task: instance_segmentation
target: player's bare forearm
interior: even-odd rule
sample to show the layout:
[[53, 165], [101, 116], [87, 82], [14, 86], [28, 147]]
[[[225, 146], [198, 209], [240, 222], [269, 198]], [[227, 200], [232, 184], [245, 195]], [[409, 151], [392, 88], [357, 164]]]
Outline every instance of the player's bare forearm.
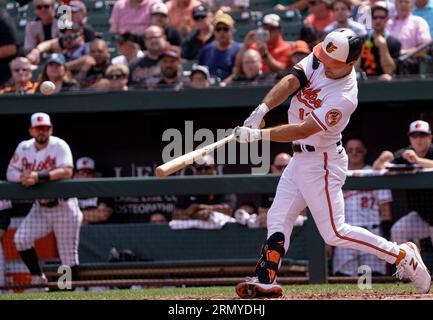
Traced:
[[72, 177], [73, 173], [73, 169], [68, 167], [64, 167], [66, 168], [58, 168], [54, 169], [49, 172], [50, 181], [56, 181], [60, 180], [69, 179]]
[[223, 213], [227, 215], [231, 215], [233, 210], [228, 204], [216, 204], [212, 205], [208, 205], [209, 209], [215, 211], [217, 211]]
[[284, 102], [291, 95], [298, 90], [300, 86], [300, 82], [295, 76], [290, 74], [286, 76], [277, 83], [268, 93], [263, 100], [263, 104], [264, 103], [271, 109], [272, 109]]
[[317, 123], [311, 118], [313, 117], [308, 117], [304, 122], [297, 124], [287, 124], [267, 129], [262, 129], [262, 139], [268, 140], [276, 142], [289, 142], [301, 139], [304, 139], [322, 130]]
[[417, 163], [423, 166], [423, 168], [433, 168], [433, 160], [428, 159], [424, 158], [418, 158], [418, 159]]
[[15, 55], [17, 51], [17, 46], [14, 44], [10, 44], [6, 45], [0, 46], [0, 59], [2, 59], [11, 56]]

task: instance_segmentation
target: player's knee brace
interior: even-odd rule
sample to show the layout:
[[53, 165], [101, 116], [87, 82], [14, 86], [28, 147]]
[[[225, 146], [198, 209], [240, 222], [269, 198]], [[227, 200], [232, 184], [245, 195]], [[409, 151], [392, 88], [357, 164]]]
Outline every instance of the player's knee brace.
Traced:
[[281, 232], [277, 232], [270, 236], [262, 247], [261, 253], [261, 257], [257, 263], [255, 273], [261, 283], [268, 284], [272, 283], [275, 279], [280, 264], [281, 258], [285, 254], [284, 243], [285, 237]]

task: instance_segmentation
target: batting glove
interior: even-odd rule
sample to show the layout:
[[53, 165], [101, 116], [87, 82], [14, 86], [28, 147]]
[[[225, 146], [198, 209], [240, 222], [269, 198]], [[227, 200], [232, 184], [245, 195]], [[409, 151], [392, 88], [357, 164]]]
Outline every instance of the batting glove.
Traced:
[[242, 126], [244, 127], [236, 127], [234, 131], [235, 135], [237, 141], [241, 143], [246, 143], [261, 140], [261, 130], [259, 129], [253, 129], [246, 127]]
[[244, 122], [243, 127], [248, 127], [254, 129], [258, 129], [263, 118], [269, 110], [268, 106], [264, 103], [263, 103], [258, 106]]

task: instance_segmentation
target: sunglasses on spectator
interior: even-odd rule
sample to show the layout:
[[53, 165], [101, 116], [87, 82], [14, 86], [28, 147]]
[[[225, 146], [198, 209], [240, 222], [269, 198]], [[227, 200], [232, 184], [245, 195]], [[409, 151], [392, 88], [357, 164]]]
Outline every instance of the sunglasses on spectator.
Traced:
[[214, 29], [216, 30], [214, 31], [218, 32], [225, 31], [223, 32], [227, 32], [231, 29], [228, 27], [218, 27]]
[[412, 138], [420, 138], [429, 136], [429, 134], [428, 133], [418, 132], [414, 132], [416, 133], [411, 133], [409, 136]]
[[309, 0], [308, 5], [313, 6], [314, 6], [319, 2], [317, 1], [310, 1]]
[[12, 70], [14, 71], [12, 72], [18, 73], [22, 72], [22, 73], [31, 71], [31, 69], [29, 68], [17, 68]]
[[196, 17], [193, 17], [194, 22], [195, 21], [198, 21], [202, 20], [206, 18], [206, 16], [200, 16]]
[[351, 153], [353, 152], [358, 153], [362, 153], [363, 151], [363, 149], [359, 148], [348, 148], [347, 151], [347, 153]]
[[73, 41], [77, 39], [78, 37], [78, 35], [76, 34], [72, 34], [70, 35], [66, 35], [62, 36], [62, 39], [65, 41]]
[[385, 20], [387, 17], [388, 16], [373, 16], [373, 20]]
[[117, 73], [113, 74], [110, 74], [106, 75], [106, 78], [110, 80], [114, 80], [121, 79], [125, 77], [125, 74], [121, 73]]
[[44, 4], [46, 5], [37, 5], [35, 6], [37, 10], [48, 9], [52, 6], [48, 4]]
[[162, 33], [161, 35], [153, 36], [145, 37], [145, 41], [146, 40], [158, 39], [162, 37]]

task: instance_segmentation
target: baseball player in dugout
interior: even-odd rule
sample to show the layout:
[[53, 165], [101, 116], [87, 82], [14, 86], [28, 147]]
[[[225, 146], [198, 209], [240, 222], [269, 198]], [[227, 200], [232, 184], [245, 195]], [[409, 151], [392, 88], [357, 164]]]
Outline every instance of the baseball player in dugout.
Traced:
[[[98, 223], [104, 222], [108, 220], [111, 216], [113, 212], [113, 207], [114, 201], [109, 198], [105, 198], [91, 197], [93, 198], [78, 199], [79, 206], [83, 214], [83, 224]], [[74, 175], [74, 179], [89, 179], [96, 178], [97, 174], [95, 165], [95, 161], [91, 158], [87, 157], [80, 157], [76, 162], [76, 170]]]
[[[430, 237], [433, 244], [433, 213], [431, 209], [433, 205], [433, 190], [429, 189], [416, 189], [407, 191], [408, 213], [398, 220], [391, 228], [391, 241], [406, 241], [410, 240], [418, 242], [421, 239]], [[420, 165], [424, 168], [433, 168], [433, 153], [432, 136], [430, 126], [426, 121], [418, 120], [411, 123], [409, 127], [408, 136], [411, 145], [401, 149], [393, 153], [389, 151], [383, 151], [379, 158], [374, 162], [374, 169], [383, 169], [390, 163], [403, 165], [415, 164]]]
[[[431, 277], [421, 258], [418, 248], [412, 243], [395, 244], [363, 228], [345, 224], [343, 188], [348, 166], [348, 157], [341, 143], [341, 133], [347, 125], [351, 115], [357, 107], [357, 83], [354, 65], [359, 57], [362, 46], [362, 39], [349, 29], [337, 29], [326, 36], [323, 41], [316, 45], [311, 53], [292, 68], [289, 73], [273, 87], [260, 104], [245, 121], [243, 126], [235, 129], [236, 139], [241, 143], [248, 143], [263, 139], [283, 143], [292, 142], [293, 158], [281, 176], [273, 203], [267, 215], [267, 240], [262, 248], [261, 255], [255, 269], [255, 277], [249, 278], [236, 286], [236, 292], [242, 298], [279, 297], [283, 294], [282, 287], [276, 282], [282, 256], [287, 252], [294, 222], [301, 211], [308, 207], [322, 237], [328, 245], [356, 249], [373, 255], [397, 267], [396, 275], [400, 278], [404, 276], [409, 278], [419, 293], [428, 293], [431, 283]], [[265, 114], [285, 101], [292, 96], [288, 113], [288, 124], [264, 129], [258, 129]]]
[[[78, 269], [78, 247], [80, 226], [83, 218], [76, 198], [65, 198], [63, 199], [43, 199], [35, 200], [28, 214], [22, 222], [15, 234], [14, 241], [17, 250], [32, 276], [32, 284], [42, 285], [47, 283], [47, 278], [42, 272], [34, 245], [36, 240], [54, 231], [58, 252], [62, 264], [71, 267], [73, 280], [77, 275]], [[71, 178], [73, 173], [73, 160], [70, 148], [66, 142], [58, 137], [52, 136], [53, 128], [49, 115], [44, 113], [36, 113], [31, 116], [31, 122], [29, 133], [32, 138], [21, 142], [16, 149], [7, 169], [7, 181], [20, 183], [28, 188], [38, 184], [67, 179]]]

